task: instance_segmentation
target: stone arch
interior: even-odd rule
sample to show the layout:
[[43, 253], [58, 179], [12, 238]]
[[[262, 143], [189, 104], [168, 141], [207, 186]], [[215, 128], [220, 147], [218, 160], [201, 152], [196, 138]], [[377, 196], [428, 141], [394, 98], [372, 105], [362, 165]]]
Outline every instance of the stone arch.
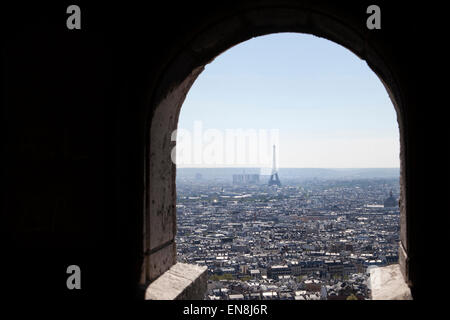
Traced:
[[147, 137], [145, 165], [144, 238], [144, 259], [141, 276], [141, 284], [151, 282], [157, 278], [176, 263], [176, 249], [174, 240], [176, 231], [176, 204], [175, 166], [171, 160], [171, 151], [175, 144], [171, 139], [171, 134], [177, 127], [179, 112], [190, 87], [202, 71], [205, 65], [213, 61], [215, 57], [235, 45], [257, 36], [282, 32], [294, 32], [311, 34], [337, 43], [348, 49], [365, 61], [382, 82], [387, 91], [396, 111], [400, 134], [400, 240], [399, 261], [403, 275], [410, 286], [408, 251], [409, 247], [407, 186], [408, 164], [406, 160], [408, 131], [405, 122], [406, 108], [400, 82], [393, 69], [393, 63], [383, 49], [365, 26], [364, 13], [361, 14], [361, 21], [357, 21], [334, 8], [322, 7], [310, 4], [309, 6], [265, 4], [226, 14], [219, 19], [211, 21], [200, 29], [175, 52], [161, 74], [157, 85], [151, 95], [149, 113], [147, 119]]

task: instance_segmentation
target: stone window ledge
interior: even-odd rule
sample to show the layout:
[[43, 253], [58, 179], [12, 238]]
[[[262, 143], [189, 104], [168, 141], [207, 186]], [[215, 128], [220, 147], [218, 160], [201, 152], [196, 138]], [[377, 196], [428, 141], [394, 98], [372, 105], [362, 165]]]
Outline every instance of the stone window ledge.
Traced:
[[377, 268], [370, 270], [370, 276], [369, 281], [371, 292], [372, 300], [412, 300], [411, 292], [409, 286], [407, 285], [401, 272], [400, 266], [399, 264], [395, 264], [389, 266]]
[[168, 270], [149, 285], [146, 290], [145, 297], [146, 300], [202, 300], [206, 291], [207, 281], [207, 268], [208, 267], [182, 263], [177, 263]]

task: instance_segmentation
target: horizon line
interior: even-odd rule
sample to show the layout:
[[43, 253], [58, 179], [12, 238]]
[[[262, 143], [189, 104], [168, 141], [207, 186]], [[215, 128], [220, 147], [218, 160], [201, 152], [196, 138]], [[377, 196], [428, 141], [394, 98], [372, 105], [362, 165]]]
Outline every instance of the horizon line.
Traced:
[[[278, 167], [278, 169], [400, 169], [400, 167]], [[176, 167], [176, 169], [255, 169], [268, 168], [270, 167]]]

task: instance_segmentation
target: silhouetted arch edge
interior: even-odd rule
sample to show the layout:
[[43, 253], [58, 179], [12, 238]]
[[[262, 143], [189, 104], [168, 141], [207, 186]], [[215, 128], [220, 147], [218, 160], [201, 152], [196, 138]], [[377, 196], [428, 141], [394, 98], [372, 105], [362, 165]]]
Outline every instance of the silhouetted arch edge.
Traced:
[[[144, 258], [141, 276], [141, 283], [150, 282], [176, 262], [176, 255], [174, 239], [176, 231], [176, 204], [175, 166], [171, 160], [171, 151], [175, 144], [171, 139], [171, 134], [177, 127], [180, 109], [191, 86], [203, 70], [205, 65], [212, 62], [218, 55], [238, 44], [257, 36], [283, 32], [296, 32], [314, 35], [334, 42], [346, 48], [364, 60], [385, 86], [396, 111], [400, 134], [400, 210], [401, 220], [399, 261], [404, 277], [408, 280], [408, 225], [406, 187], [408, 167], [406, 161], [407, 146], [405, 138], [407, 134], [404, 122], [406, 110], [399, 83], [382, 53], [378, 52], [376, 43], [372, 43], [370, 31], [361, 33], [362, 28], [357, 26], [352, 22], [328, 13], [324, 10], [314, 9], [296, 6], [266, 6], [252, 8], [227, 15], [216, 21], [211, 21], [178, 48], [160, 74], [156, 89], [149, 94], [148, 109], [146, 120], [147, 134], [145, 152], [144, 232]], [[163, 244], [172, 245], [170, 260], [161, 266], [150, 259], [150, 252]]]

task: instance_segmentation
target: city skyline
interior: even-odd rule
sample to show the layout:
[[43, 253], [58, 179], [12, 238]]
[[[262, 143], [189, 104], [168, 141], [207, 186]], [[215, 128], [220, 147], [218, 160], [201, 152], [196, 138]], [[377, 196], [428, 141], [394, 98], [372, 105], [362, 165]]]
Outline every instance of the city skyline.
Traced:
[[233, 181], [210, 180], [199, 177], [184, 179], [177, 182], [177, 261], [207, 267], [208, 277], [205, 300], [366, 300], [371, 300], [370, 276], [373, 268], [385, 267], [395, 271], [398, 261], [399, 221], [400, 216], [398, 201], [400, 187], [397, 179], [361, 179], [343, 180], [333, 179], [283, 182], [281, 186], [270, 186], [249, 174], [247, 179], [241, 175], [233, 176]]

